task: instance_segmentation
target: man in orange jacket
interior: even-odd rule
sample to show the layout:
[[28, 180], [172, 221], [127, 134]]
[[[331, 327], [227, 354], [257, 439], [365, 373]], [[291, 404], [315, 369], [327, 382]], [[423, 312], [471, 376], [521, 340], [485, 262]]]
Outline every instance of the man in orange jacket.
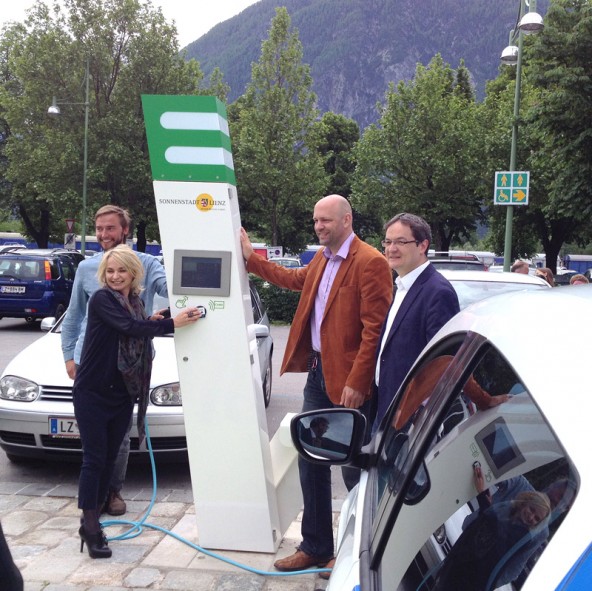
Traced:
[[[316, 202], [313, 217], [315, 232], [323, 249], [318, 251], [307, 267], [289, 269], [268, 261], [255, 253], [245, 230], [241, 230], [242, 251], [249, 271], [280, 287], [303, 292], [291, 327], [280, 373], [308, 371], [302, 410], [306, 411], [340, 406], [367, 411], [372, 390], [378, 338], [392, 299], [393, 284], [391, 271], [382, 253], [359, 239], [352, 230], [352, 210], [347, 200], [340, 195], [329, 195]], [[334, 550], [333, 542], [330, 468], [299, 459], [299, 466], [304, 505], [301, 531], [303, 540], [296, 553], [275, 563], [277, 570], [290, 571], [325, 565], [331, 569]], [[351, 487], [357, 482], [358, 470], [344, 469], [343, 475], [347, 486]]]

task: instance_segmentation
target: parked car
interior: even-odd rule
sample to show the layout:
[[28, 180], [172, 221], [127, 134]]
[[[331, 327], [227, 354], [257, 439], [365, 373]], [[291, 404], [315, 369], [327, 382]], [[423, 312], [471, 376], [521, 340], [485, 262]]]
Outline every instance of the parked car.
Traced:
[[[589, 357], [586, 336], [592, 329], [592, 286], [575, 290], [550, 289], [512, 293], [482, 300], [462, 310], [435, 335], [414, 364], [370, 443], [362, 448], [365, 418], [355, 409], [335, 409], [297, 414], [291, 424], [292, 438], [302, 458], [327, 465], [352, 465], [362, 469], [360, 481], [343, 504], [338, 531], [336, 560], [327, 591], [477, 590], [551, 591], [567, 589], [579, 575], [580, 589], [591, 587], [590, 533], [586, 526], [592, 518], [592, 468], [589, 457], [588, 385], [586, 377], [577, 372], [553, 371], [557, 368], [585, 367]], [[475, 381], [492, 396], [512, 393], [502, 404], [478, 410], [470, 397], [470, 381]], [[331, 444], [311, 447], [301, 435], [314, 419], [322, 417], [329, 423], [323, 439], [331, 438]], [[553, 325], [553, 339], [542, 342], [532, 318], [562, 318]], [[477, 494], [475, 473], [479, 468], [490, 496]]]
[[302, 267], [303, 265], [299, 257], [273, 257], [269, 259], [269, 260], [277, 264], [281, 265], [285, 267], [294, 268]]
[[[492, 273], [500, 272], [504, 272], [504, 265], [502, 264], [500, 265], [491, 265], [488, 269], [489, 272]], [[535, 275], [538, 268], [534, 265], [535, 264], [529, 263], [528, 274], [531, 275]]]
[[53, 316], [58, 318], [65, 312], [70, 300], [73, 282], [78, 265], [84, 258], [80, 252], [64, 249], [19, 249], [0, 253], [0, 317], [25, 318], [29, 323], [44, 317]]
[[475, 255], [470, 253], [460, 254], [451, 252], [429, 251], [428, 256], [429, 260], [438, 270], [442, 269], [459, 270], [476, 270], [487, 271], [487, 265]]
[[6, 243], [0, 246], [0, 254], [4, 253], [5, 252], [12, 252], [24, 249], [26, 249], [26, 246], [21, 244], [15, 243]]
[[[39, 458], [51, 460], [79, 460], [81, 456], [81, 445], [72, 402], [72, 382], [67, 375], [61, 349], [61, 320], [46, 318], [42, 323], [42, 328], [49, 328], [49, 332], [18, 353], [9, 363], [0, 378], [0, 445], [11, 461], [17, 462], [27, 458]], [[155, 355], [151, 379], [147, 417], [150, 426], [151, 442], [155, 454], [172, 459], [186, 459], [187, 448], [182, 410], [182, 395], [178, 378], [173, 335], [153, 338]], [[264, 405], [268, 405], [271, 398], [273, 341], [269, 333], [269, 319], [255, 288], [251, 284], [251, 296], [256, 336], [251, 345], [257, 347]], [[131, 433], [131, 455], [145, 454], [145, 443], [140, 450], [135, 425]]]
[[544, 280], [538, 277], [523, 274], [506, 272], [494, 273], [483, 273], [483, 271], [439, 269], [440, 273], [449, 280], [457, 293], [461, 310], [473, 303], [483, 299], [504, 293], [516, 291], [525, 291], [545, 289], [550, 289], [550, 285]]
[[561, 286], [570, 285], [570, 281], [572, 277], [578, 273], [577, 271], [565, 269], [558, 269], [557, 273], [554, 276], [554, 281], [557, 286]]

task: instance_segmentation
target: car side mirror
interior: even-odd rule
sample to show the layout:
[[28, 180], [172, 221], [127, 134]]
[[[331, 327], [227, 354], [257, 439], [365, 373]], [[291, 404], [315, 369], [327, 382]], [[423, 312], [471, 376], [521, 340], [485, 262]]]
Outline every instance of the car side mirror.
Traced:
[[251, 324], [247, 326], [247, 331], [249, 340], [252, 340], [253, 338], [260, 339], [266, 338], [270, 336], [269, 328], [265, 325], [261, 324]]
[[41, 320], [40, 328], [42, 332], [47, 332], [51, 330], [56, 323], [56, 318], [54, 317], [46, 317]]
[[332, 409], [318, 410], [301, 413], [292, 418], [291, 425], [291, 432], [292, 440], [299, 454], [308, 461], [319, 464], [340, 465], [351, 463], [360, 453], [366, 429], [366, 418], [356, 409], [336, 408]]

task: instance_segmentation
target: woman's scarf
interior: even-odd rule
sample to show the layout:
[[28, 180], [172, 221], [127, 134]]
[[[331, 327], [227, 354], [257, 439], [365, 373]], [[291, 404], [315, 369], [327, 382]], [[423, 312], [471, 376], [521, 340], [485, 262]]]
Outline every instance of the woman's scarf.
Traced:
[[[137, 422], [137, 427], [140, 445], [145, 437], [145, 417], [147, 408], [153, 356], [151, 337], [136, 337], [120, 334], [119, 339], [118, 362], [118, 368], [122, 375], [126, 388], [132, 399], [138, 403]], [[118, 301], [130, 314], [134, 320], [143, 320], [147, 318], [142, 300], [136, 295], [130, 294], [128, 299], [118, 291], [110, 290]]]

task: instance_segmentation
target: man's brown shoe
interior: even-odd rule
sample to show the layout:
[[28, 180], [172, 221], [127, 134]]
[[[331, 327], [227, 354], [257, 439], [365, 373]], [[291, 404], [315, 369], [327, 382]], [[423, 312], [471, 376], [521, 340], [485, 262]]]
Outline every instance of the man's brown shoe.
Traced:
[[332, 559], [330, 558], [323, 558], [309, 555], [301, 550], [297, 550], [293, 555], [279, 560], [274, 563], [275, 568], [281, 571], [293, 571], [306, 570], [310, 568], [323, 567]]
[[126, 513], [126, 504], [118, 491], [110, 491], [105, 508], [105, 510], [109, 515], [116, 516], [122, 515]]
[[[329, 579], [331, 575], [331, 572], [321, 572], [317, 574], [319, 575], [319, 577], [325, 580]], [[335, 564], [335, 558], [333, 558], [326, 564], [324, 568], [331, 569], [333, 569]]]

